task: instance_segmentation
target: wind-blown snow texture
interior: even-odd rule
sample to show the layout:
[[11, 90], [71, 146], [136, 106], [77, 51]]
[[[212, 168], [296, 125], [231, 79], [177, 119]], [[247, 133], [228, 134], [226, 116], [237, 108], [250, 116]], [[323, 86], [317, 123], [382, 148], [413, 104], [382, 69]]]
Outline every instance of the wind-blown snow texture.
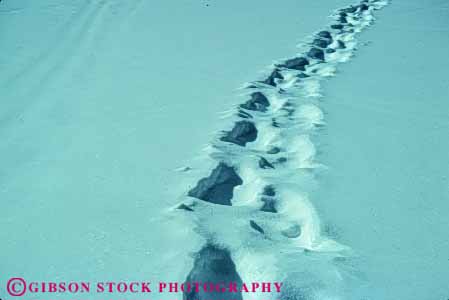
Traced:
[[[229, 116], [232, 125], [220, 134], [210, 147], [210, 157], [218, 164], [211, 173], [198, 181], [188, 194], [192, 199], [181, 204], [177, 208], [194, 218], [196, 230], [206, 240], [198, 255], [203, 263], [194, 265], [191, 274], [201, 274], [201, 281], [228, 281], [229, 276], [227, 272], [214, 271], [215, 257], [223, 251], [230, 251], [239, 276], [244, 281], [260, 281], [281, 280], [286, 285], [280, 297], [286, 299], [342, 299], [350, 297], [347, 284], [351, 276], [345, 269], [345, 259], [351, 256], [350, 248], [335, 241], [323, 230], [317, 213], [307, 194], [307, 186], [314, 184], [316, 171], [324, 167], [315, 161], [316, 149], [311, 137], [319, 133], [320, 128], [325, 124], [320, 106], [320, 81], [334, 75], [337, 65], [350, 59], [357, 45], [356, 35], [374, 21], [373, 12], [387, 5], [386, 1], [372, 0], [338, 10], [333, 15], [334, 22], [314, 35], [301, 46], [302, 50], [298, 56], [275, 64], [272, 71], [259, 81], [249, 83], [244, 89], [247, 93], [247, 100], [236, 108], [236, 113]], [[186, 296], [187, 300], [206, 299], [207, 295]], [[210, 255], [209, 263], [204, 252]], [[265, 297], [261, 294], [250, 297]]]

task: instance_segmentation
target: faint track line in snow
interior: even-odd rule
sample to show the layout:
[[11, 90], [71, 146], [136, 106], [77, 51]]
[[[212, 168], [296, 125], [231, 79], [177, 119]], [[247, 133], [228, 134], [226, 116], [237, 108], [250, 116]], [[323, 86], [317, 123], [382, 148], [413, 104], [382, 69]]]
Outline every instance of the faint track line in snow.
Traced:
[[[70, 16], [58, 31], [57, 35], [61, 38], [58, 43], [44, 48], [39, 54], [37, 58], [33, 58], [28, 64], [17, 73], [5, 81], [2, 88], [10, 88], [14, 85], [24, 85], [20, 89], [20, 93], [22, 98], [27, 100], [27, 106], [18, 106], [15, 111], [10, 111], [0, 122], [3, 123], [2, 130], [5, 130], [8, 121], [23, 115], [25, 111], [30, 110], [33, 106], [38, 104], [37, 100], [43, 92], [48, 90], [48, 86], [52, 84], [56, 84], [60, 74], [72, 63], [76, 63], [79, 58], [80, 48], [87, 45], [91, 40], [92, 33], [101, 29], [93, 26], [99, 20], [107, 2], [84, 1], [82, 5], [76, 7], [74, 14]], [[45, 101], [44, 105], [52, 105]], [[91, 34], [88, 30], [92, 30]]]
[[4, 87], [7, 87], [13, 84], [17, 80], [47, 63], [49, 58], [56, 54], [61, 47], [60, 45], [64, 45], [65, 41], [67, 40], [70, 33], [70, 29], [76, 22], [79, 18], [83, 16], [89, 5], [82, 5], [76, 12], [76, 13], [69, 18], [61, 27], [61, 28], [56, 35], [61, 38], [57, 45], [50, 45], [46, 48], [42, 50], [38, 56], [31, 59], [28, 64], [9, 79], [4, 82]]

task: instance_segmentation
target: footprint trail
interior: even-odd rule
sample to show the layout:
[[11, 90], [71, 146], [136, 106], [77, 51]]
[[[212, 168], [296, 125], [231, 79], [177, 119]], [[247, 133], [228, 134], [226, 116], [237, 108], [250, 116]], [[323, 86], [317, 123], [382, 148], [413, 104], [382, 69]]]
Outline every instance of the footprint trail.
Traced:
[[[321, 226], [319, 216], [307, 194], [311, 186], [316, 185], [315, 173], [324, 166], [315, 161], [316, 149], [311, 137], [318, 134], [325, 124], [320, 106], [322, 95], [320, 91], [321, 81], [334, 76], [338, 65], [347, 61], [352, 57], [357, 46], [357, 34], [373, 23], [375, 12], [389, 3], [385, 0], [364, 0], [358, 4], [334, 11], [330, 25], [310, 37], [301, 47], [298, 55], [274, 64], [266, 76], [245, 86], [246, 98], [229, 118], [230, 124], [211, 144], [210, 158], [215, 162], [215, 166], [189, 190], [175, 211], [190, 215], [194, 221], [196, 231], [204, 240], [204, 244], [195, 255], [192, 268], [185, 281], [219, 282], [282, 281], [284, 285], [280, 298], [285, 299], [335, 299], [350, 298], [345, 285], [352, 276], [345, 262], [351, 255], [350, 248], [332, 239]], [[265, 294], [237, 295], [221, 295], [217, 299], [271, 298]], [[185, 292], [184, 300], [210, 299], [212, 295], [200, 295]]]

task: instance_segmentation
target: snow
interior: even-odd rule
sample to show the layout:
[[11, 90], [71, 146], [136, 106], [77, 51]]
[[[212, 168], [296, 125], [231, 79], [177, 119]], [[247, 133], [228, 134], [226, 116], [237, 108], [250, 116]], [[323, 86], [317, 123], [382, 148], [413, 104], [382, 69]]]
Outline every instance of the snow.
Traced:
[[331, 10], [350, 1], [302, 3], [287, 0], [282, 4], [232, 1], [212, 3], [207, 8], [202, 1], [56, 1], [4, 1], [0, 2], [0, 96], [2, 103], [0, 114], [0, 165], [1, 232], [0, 238], [3, 242], [1, 263], [2, 278], [15, 274], [37, 278], [99, 278], [146, 277], [168, 280], [184, 279], [191, 264], [190, 251], [197, 250], [196, 237], [178, 216], [172, 223], [159, 222], [166, 209], [179, 201], [178, 197], [189, 189], [175, 170], [193, 162], [222, 126], [219, 112], [229, 109], [240, 100], [238, 88], [245, 82], [259, 75], [276, 58], [290, 56], [299, 40], [323, 24]]
[[[257, 172], [249, 159], [240, 159], [241, 151], [225, 148], [226, 153], [234, 153], [241, 164], [241, 177], [250, 184], [235, 191], [234, 207], [215, 207], [202, 203], [194, 208], [200, 212], [198, 219], [171, 210], [185, 199], [185, 194], [201, 178], [209, 174], [215, 163], [207, 156], [224, 157], [211, 147], [220, 130], [230, 130], [235, 106], [244, 100], [243, 84], [266, 76], [271, 62], [296, 55], [295, 46], [329, 23], [328, 14], [352, 1], [246, 1], [185, 1], [57, 1], [5, 0], [0, 3], [0, 166], [0, 198], [1, 282], [15, 275], [37, 280], [129, 280], [183, 281], [193, 265], [192, 254], [202, 246], [205, 237], [194, 228], [199, 222], [234, 251], [234, 258], [243, 279], [273, 278], [297, 267], [299, 274], [312, 273], [316, 278], [291, 277], [305, 286], [324, 280], [333, 288], [335, 269], [328, 264], [335, 252], [353, 250], [349, 265], [360, 273], [348, 286], [351, 299], [445, 299], [449, 271], [448, 213], [449, 204], [447, 75], [447, 5], [440, 1], [397, 0], [377, 14], [376, 24], [363, 33], [354, 58], [351, 50], [334, 57], [337, 71], [332, 63], [316, 70], [322, 81], [309, 80], [298, 95], [320, 99], [302, 103], [295, 115], [306, 133], [293, 139], [293, 129], [279, 138], [264, 119], [259, 125], [266, 129], [253, 147], [261, 147], [274, 142], [291, 149], [289, 166], [320, 170], [317, 177], [295, 174], [289, 169], [279, 170], [283, 178]], [[274, 242], [286, 240], [279, 233], [302, 221], [302, 235], [285, 246], [286, 253], [301, 247], [317, 254], [279, 260], [272, 245], [246, 230], [254, 205], [254, 195], [266, 180], [277, 180], [283, 198], [299, 201], [285, 201], [279, 215], [257, 219]], [[273, 95], [273, 111], [281, 108], [286, 98]], [[295, 180], [304, 186], [301, 196], [291, 186]], [[320, 228], [333, 228], [329, 238], [321, 236]], [[325, 124], [324, 129], [309, 137], [309, 130]], [[286, 90], [295, 86], [287, 73]], [[352, 35], [347, 35], [347, 44], [351, 49]], [[227, 231], [225, 224], [242, 231]], [[253, 254], [250, 247], [261, 248]]]
[[357, 254], [356, 266], [364, 275], [364, 281], [356, 297], [364, 299], [447, 299], [447, 286], [449, 275], [449, 222], [447, 216], [449, 209], [449, 124], [448, 81], [445, 75], [448, 65], [446, 50], [449, 46], [447, 13], [449, 7], [441, 1], [393, 1], [388, 7], [381, 11], [375, 25], [361, 35], [362, 46], [351, 61], [341, 66], [341, 72], [324, 86], [325, 98], [325, 119], [327, 123], [325, 134], [320, 136], [321, 150], [319, 160], [329, 166], [330, 170], [324, 177], [315, 204], [324, 222], [329, 222], [338, 228], [339, 241], [350, 246]]

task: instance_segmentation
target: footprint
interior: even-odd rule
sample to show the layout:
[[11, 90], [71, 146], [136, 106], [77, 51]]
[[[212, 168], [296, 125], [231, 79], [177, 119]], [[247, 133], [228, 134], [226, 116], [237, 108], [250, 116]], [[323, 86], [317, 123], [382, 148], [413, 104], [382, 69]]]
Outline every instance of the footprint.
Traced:
[[319, 60], [324, 61], [324, 54], [323, 50], [322, 50], [318, 48], [312, 47], [307, 54], [311, 58]]
[[317, 35], [320, 37], [327, 39], [329, 39], [332, 43], [333, 39], [331, 33], [328, 31], [320, 31]]
[[[238, 286], [242, 286], [242, 280], [236, 269], [235, 265], [228, 250], [211, 244], [207, 244], [195, 255], [194, 264], [192, 269], [188, 275], [185, 281], [189, 283], [195, 282], [206, 283], [234, 283]], [[242, 300], [242, 296], [241, 292], [225, 292], [205, 291], [201, 288], [197, 293], [194, 287], [189, 291], [183, 292], [183, 300], [215, 299], [232, 300], [230, 299]]]
[[312, 43], [313, 45], [321, 48], [325, 48], [329, 46], [329, 45], [333, 42], [327, 39], [322, 39], [316, 38], [318, 39], [314, 39], [314, 41]]
[[289, 69], [293, 69], [303, 71], [305, 71], [305, 66], [309, 65], [310, 64], [307, 58], [301, 57], [299, 57], [297, 58], [290, 59], [278, 66], [283, 67]]
[[250, 122], [246, 120], [242, 120], [235, 123], [233, 129], [230, 131], [225, 132], [224, 136], [220, 138], [221, 141], [233, 143], [245, 147], [246, 143], [255, 141], [257, 138], [257, 130], [254, 123]]
[[284, 78], [280, 72], [279, 69], [274, 69], [272, 73], [270, 74], [268, 78], [263, 81], [262, 82], [268, 85], [275, 86], [276, 86], [276, 79], [283, 80]]
[[266, 186], [265, 186], [263, 191], [262, 194], [267, 196], [271, 196], [271, 197], [276, 195], [276, 193], [275, 189], [272, 185], [268, 185]]
[[217, 204], [232, 206], [231, 200], [233, 196], [233, 191], [236, 186], [243, 184], [243, 182], [234, 169], [234, 168], [229, 166], [222, 162], [220, 162], [218, 166], [213, 170], [209, 177], [204, 178], [199, 181], [198, 182], [195, 188], [191, 189], [188, 193], [189, 196], [212, 203]]
[[268, 106], [270, 106], [270, 104], [267, 98], [263, 93], [259, 92], [255, 92], [251, 94], [251, 99], [246, 102], [245, 103], [240, 105], [240, 107], [249, 110], [264, 112], [266, 111]]

